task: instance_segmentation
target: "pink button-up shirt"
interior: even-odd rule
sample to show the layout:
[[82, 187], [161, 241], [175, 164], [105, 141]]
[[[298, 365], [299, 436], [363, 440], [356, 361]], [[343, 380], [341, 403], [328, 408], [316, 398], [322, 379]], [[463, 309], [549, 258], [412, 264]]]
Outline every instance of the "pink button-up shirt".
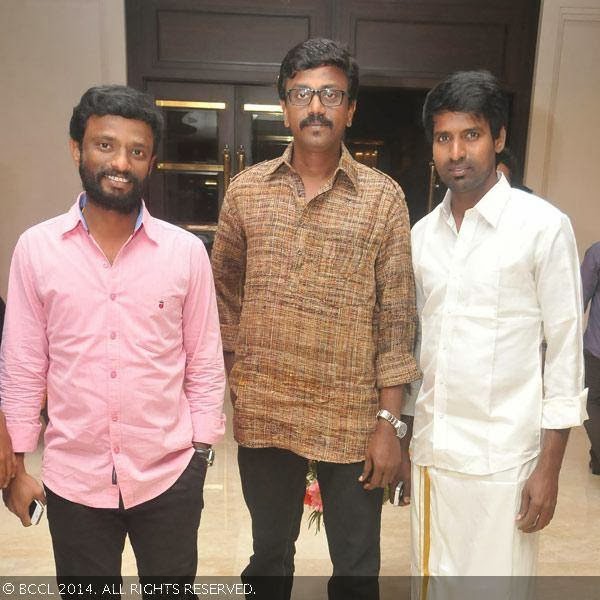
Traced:
[[11, 265], [6, 316], [0, 361], [0, 398], [15, 452], [35, 451], [40, 430], [39, 413], [46, 393], [50, 421], [44, 435], [43, 482], [53, 491], [66, 499], [92, 507], [117, 508], [120, 492], [126, 509], [158, 496], [176, 481], [193, 456], [192, 441], [214, 443], [223, 436], [225, 419], [222, 410], [225, 381], [219, 324], [210, 264], [202, 242], [192, 234], [153, 217], [143, 207], [141, 223], [111, 265], [88, 232], [76, 202], [69, 212], [29, 229], [19, 238]]

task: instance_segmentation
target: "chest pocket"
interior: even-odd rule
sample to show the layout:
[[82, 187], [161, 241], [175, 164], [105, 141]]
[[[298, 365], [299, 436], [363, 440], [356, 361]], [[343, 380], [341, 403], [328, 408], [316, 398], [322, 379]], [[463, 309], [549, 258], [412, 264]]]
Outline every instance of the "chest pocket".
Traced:
[[137, 345], [154, 352], [160, 352], [170, 349], [176, 345], [180, 345], [182, 340], [182, 301], [180, 297], [173, 295], [162, 294], [158, 292], [150, 298], [145, 298], [138, 303], [136, 312], [141, 326], [137, 341]]
[[366, 242], [345, 231], [329, 233], [326, 237], [313, 239], [307, 249], [306, 258], [301, 270], [304, 288], [308, 294], [318, 302], [328, 306], [336, 307], [365, 304], [374, 293], [375, 288], [373, 260], [370, 258]]

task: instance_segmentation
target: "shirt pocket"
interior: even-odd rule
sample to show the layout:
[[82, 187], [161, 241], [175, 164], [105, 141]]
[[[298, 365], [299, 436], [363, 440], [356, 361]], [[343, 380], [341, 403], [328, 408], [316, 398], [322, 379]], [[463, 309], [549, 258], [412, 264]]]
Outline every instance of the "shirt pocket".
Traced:
[[307, 257], [304, 286], [307, 295], [326, 306], [337, 307], [367, 304], [375, 295], [375, 288], [374, 265], [369, 258], [368, 250], [365, 246], [365, 241], [345, 232], [331, 234], [314, 242]]
[[178, 295], [154, 293], [151, 297], [142, 299], [138, 303], [136, 310], [140, 323], [137, 339], [137, 345], [156, 353], [161, 353], [182, 344], [182, 319], [183, 301]]
[[499, 316], [520, 318], [528, 316], [538, 316], [540, 311], [537, 295], [535, 279], [532, 266], [525, 261], [521, 261], [501, 266], [499, 280]]
[[458, 308], [471, 316], [491, 317], [495, 317], [497, 313], [499, 297], [499, 272], [498, 268], [483, 267], [479, 269], [472, 269], [463, 273], [462, 278], [461, 293], [459, 296]]

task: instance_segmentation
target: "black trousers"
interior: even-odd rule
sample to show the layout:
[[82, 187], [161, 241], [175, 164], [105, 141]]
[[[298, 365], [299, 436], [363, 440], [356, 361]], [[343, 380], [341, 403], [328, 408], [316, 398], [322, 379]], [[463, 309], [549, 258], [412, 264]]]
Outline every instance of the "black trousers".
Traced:
[[[193, 583], [197, 568], [197, 535], [203, 503], [203, 486], [207, 468], [205, 460], [195, 453], [186, 469], [170, 488], [155, 498], [129, 509], [124, 509], [122, 505], [116, 509], [93, 508], [66, 500], [46, 488], [48, 521], [53, 547], [58, 583], [70, 583], [93, 584], [96, 593], [107, 585], [115, 591], [104, 595], [115, 600], [121, 581], [121, 567], [125, 538], [129, 536], [136, 560], [140, 582], [150, 593], [141, 595], [145, 598], [161, 598], [161, 590], [168, 590], [165, 597], [194, 597], [184, 592], [186, 585]], [[76, 592], [80, 589], [71, 585], [64, 588], [77, 591], [72, 595], [66, 594], [62, 597], [82, 598]]]
[[[294, 567], [295, 542], [298, 537], [302, 519], [308, 461], [292, 452], [276, 448], [261, 448], [255, 449], [239, 446], [238, 460], [244, 498], [252, 518], [253, 554], [242, 574], [243, 581], [253, 586], [255, 600], [290, 600]], [[365, 491], [358, 481], [364, 462], [346, 464], [318, 462], [318, 477], [323, 503], [323, 517], [330, 555], [333, 565], [333, 575], [328, 584], [329, 600], [376, 600], [378, 596], [378, 577], [380, 566], [380, 533], [383, 490]]]
[[588, 389], [587, 410], [589, 418], [584, 423], [591, 445], [590, 455], [591, 457], [591, 468], [595, 474], [600, 474], [600, 359], [589, 352], [585, 350], [584, 354], [585, 366], [585, 384]]

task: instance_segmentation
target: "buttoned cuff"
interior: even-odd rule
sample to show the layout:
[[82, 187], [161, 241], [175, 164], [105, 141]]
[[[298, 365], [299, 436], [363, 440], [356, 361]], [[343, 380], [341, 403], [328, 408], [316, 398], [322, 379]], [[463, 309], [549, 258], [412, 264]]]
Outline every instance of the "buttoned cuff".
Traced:
[[6, 425], [11, 441], [14, 453], [26, 453], [33, 452], [37, 449], [38, 441], [41, 429], [41, 423], [39, 422], [34, 424], [12, 423], [7, 419]]
[[404, 415], [410, 416], [414, 416], [416, 400], [422, 383], [421, 378], [408, 384], [406, 384], [405, 389], [403, 406], [402, 413]]
[[586, 403], [588, 391], [586, 387], [578, 396], [572, 397], [557, 397], [549, 399], [544, 399], [542, 413], [542, 429], [564, 429], [581, 425], [588, 417], [586, 409]]
[[390, 387], [403, 384], [407, 384], [420, 378], [421, 375], [416, 363], [414, 356], [410, 353], [401, 355], [392, 353], [386, 353], [377, 357], [376, 364], [377, 387], [380, 388]]
[[193, 438], [193, 442], [199, 442], [213, 445], [219, 442], [224, 437], [226, 418], [223, 412], [217, 416], [208, 415], [200, 413], [192, 414]]
[[235, 325], [221, 324], [221, 335], [224, 352], [235, 352], [239, 328], [237, 324]]

